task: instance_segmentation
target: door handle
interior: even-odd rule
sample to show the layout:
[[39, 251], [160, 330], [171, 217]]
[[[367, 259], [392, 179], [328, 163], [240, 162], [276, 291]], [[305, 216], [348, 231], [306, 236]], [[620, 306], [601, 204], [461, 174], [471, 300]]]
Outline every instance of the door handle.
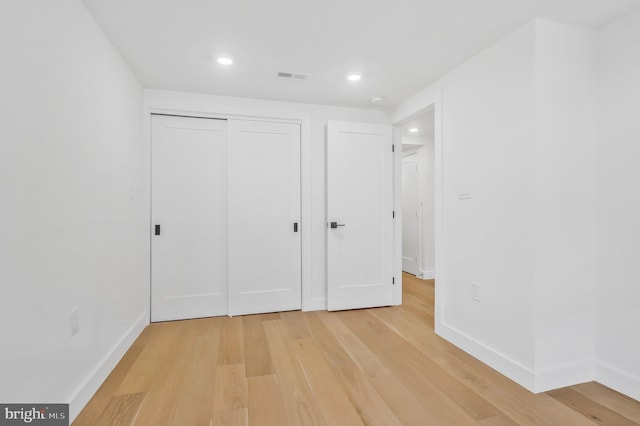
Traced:
[[297, 234], [298, 230], [298, 224], [299, 223], [295, 222], [294, 221], [293, 232], [296, 232]]
[[155, 235], [160, 235], [161, 231], [161, 229], [160, 225], [156, 224], [155, 227]]
[[346, 226], [345, 224], [339, 224], [336, 222], [330, 222], [330, 228], [333, 229], [337, 229], [335, 228]]

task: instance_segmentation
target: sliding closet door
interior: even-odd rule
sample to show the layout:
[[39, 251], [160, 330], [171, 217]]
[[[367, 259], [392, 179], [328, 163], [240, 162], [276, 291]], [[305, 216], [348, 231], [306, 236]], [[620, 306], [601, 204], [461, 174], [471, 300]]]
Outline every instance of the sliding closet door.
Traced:
[[300, 223], [300, 126], [296, 124], [229, 120], [228, 191], [228, 238], [229, 315], [236, 315], [301, 309], [301, 252]]
[[159, 321], [227, 315], [227, 204], [227, 125], [225, 120], [152, 115], [152, 284], [151, 321]]

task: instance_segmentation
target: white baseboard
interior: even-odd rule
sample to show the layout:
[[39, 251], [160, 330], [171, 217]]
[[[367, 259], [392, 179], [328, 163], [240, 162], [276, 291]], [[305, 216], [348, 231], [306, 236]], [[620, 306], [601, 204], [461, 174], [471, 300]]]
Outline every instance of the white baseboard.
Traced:
[[436, 327], [436, 333], [445, 339], [471, 355], [527, 389], [533, 392], [535, 384], [535, 375], [530, 369], [513, 360], [460, 331], [446, 324], [442, 323]]
[[564, 387], [592, 381], [595, 379], [595, 364], [593, 360], [583, 360], [583, 361], [544, 370], [536, 370], [535, 375], [535, 381], [534, 392], [538, 393]]
[[314, 298], [302, 305], [302, 311], [308, 312], [309, 311], [327, 310], [327, 302], [326, 298]]
[[529, 368], [525, 366], [458, 330], [442, 323], [436, 326], [436, 333], [455, 345], [530, 391], [534, 393], [546, 392], [550, 390], [596, 380], [623, 393], [637, 399], [640, 395], [640, 378], [632, 378], [628, 375], [616, 376], [617, 380], [613, 380], [613, 385], [599, 379], [596, 373], [593, 360], [585, 360], [571, 364], [534, 372]]
[[430, 280], [435, 279], [435, 271], [432, 270], [428, 271], [421, 270], [418, 276], [423, 279], [426, 280]]
[[69, 411], [70, 423], [74, 421], [76, 417], [92, 397], [123, 356], [143, 330], [149, 323], [149, 317], [148, 313], [143, 313], [127, 331], [106, 356], [101, 361], [88, 376], [83, 383], [73, 395], [70, 399]]
[[640, 377], [634, 375], [604, 363], [598, 362], [596, 365], [596, 381], [602, 384], [626, 395], [636, 400], [640, 401]]

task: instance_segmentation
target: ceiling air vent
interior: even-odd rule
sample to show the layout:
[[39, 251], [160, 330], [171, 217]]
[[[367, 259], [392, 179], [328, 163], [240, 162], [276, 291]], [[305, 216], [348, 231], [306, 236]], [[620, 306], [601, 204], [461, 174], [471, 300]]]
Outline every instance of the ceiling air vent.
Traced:
[[278, 72], [277, 76], [280, 78], [285, 79], [290, 79], [305, 80], [307, 77], [307, 75], [299, 73], [285, 72]]

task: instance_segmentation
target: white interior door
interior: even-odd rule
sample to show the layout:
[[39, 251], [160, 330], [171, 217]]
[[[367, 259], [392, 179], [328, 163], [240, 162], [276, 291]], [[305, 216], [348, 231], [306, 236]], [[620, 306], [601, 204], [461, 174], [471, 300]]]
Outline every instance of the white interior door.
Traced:
[[229, 230], [228, 268], [229, 288], [229, 315], [236, 315], [301, 309], [301, 264], [300, 211], [300, 128], [299, 124], [229, 120]]
[[152, 256], [151, 321], [160, 321], [225, 315], [227, 311], [226, 201], [227, 125], [225, 120], [152, 115]]
[[402, 270], [412, 274], [417, 275], [419, 271], [418, 261], [420, 254], [419, 200], [419, 180], [418, 157], [417, 153], [413, 153], [403, 157], [402, 162], [402, 266]]
[[327, 146], [327, 206], [328, 222], [327, 226], [328, 260], [328, 310], [336, 310], [391, 305], [393, 301], [393, 172], [392, 131], [391, 125], [339, 122], [329, 122]]

